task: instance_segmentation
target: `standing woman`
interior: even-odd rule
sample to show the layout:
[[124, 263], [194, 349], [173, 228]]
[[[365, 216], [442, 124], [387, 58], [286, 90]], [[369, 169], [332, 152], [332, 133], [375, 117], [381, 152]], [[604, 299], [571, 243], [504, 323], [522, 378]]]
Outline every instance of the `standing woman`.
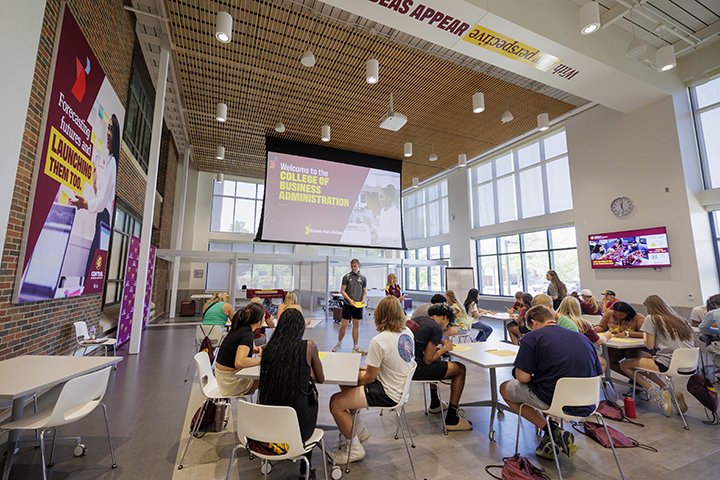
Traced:
[[[673, 352], [678, 348], [692, 348], [694, 344], [693, 333], [687, 321], [681, 317], [660, 297], [656, 295], [649, 295], [643, 303], [648, 312], [641, 327], [645, 345], [649, 350], [656, 350], [655, 356], [651, 358], [626, 358], [620, 362], [620, 366], [626, 376], [632, 378], [635, 368], [640, 368], [661, 373], [668, 371]], [[648, 391], [649, 395], [660, 407], [666, 416], [670, 416], [672, 412], [672, 398], [664, 383], [655, 375], [642, 372], [637, 375], [637, 382]], [[680, 410], [685, 413], [687, 409], [682, 393], [676, 391], [676, 400]]]
[[[259, 400], [259, 404], [292, 407], [296, 412], [303, 442], [307, 441], [312, 435], [316, 427], [318, 412], [318, 392], [313, 382], [324, 383], [324, 373], [316, 344], [311, 340], [302, 340], [305, 329], [305, 320], [301, 311], [290, 307], [283, 313], [271, 338], [264, 350], [261, 362]], [[304, 476], [306, 464], [302, 461], [300, 472]], [[306, 455], [309, 467], [311, 461], [312, 451]], [[314, 478], [314, 473], [311, 469], [310, 478]]]
[[[232, 329], [221, 344], [215, 364], [215, 372], [219, 390], [223, 396], [243, 396], [254, 392], [258, 385], [258, 381], [240, 378], [236, 375], [240, 370], [260, 365], [261, 361], [260, 356], [261, 352], [260, 348], [254, 346], [254, 330], [260, 327], [263, 321], [264, 313], [262, 306], [254, 303], [250, 303], [234, 315]], [[253, 353], [258, 355], [253, 357]]]
[[474, 288], [469, 290], [467, 297], [464, 303], [465, 310], [469, 316], [476, 320], [472, 325], [472, 328], [479, 330], [475, 340], [478, 341], [486, 341], [493, 331], [492, 327], [479, 320], [481, 315], [491, 313], [491, 311], [478, 308], [479, 291]]
[[[278, 322], [283, 312], [289, 309], [295, 309], [302, 313], [302, 308], [300, 304], [298, 304], [296, 292], [292, 291], [286, 292], [286, 294], [282, 304], [278, 307], [277, 314]], [[310, 321], [309, 319], [304, 319], [305, 326], [309, 325]]]
[[404, 296], [402, 293], [401, 287], [398, 283], [398, 278], [394, 273], [390, 273], [387, 278], [387, 283], [385, 289], [386, 296], [392, 296], [397, 298], [402, 304], [404, 300]]
[[550, 283], [546, 292], [548, 296], [550, 296], [553, 301], [553, 308], [557, 310], [563, 298], [567, 296], [567, 288], [565, 284], [560, 280], [555, 270], [549, 270], [546, 275], [546, 279], [551, 282]]
[[85, 273], [86, 281], [89, 277], [94, 263], [94, 252], [100, 246], [101, 222], [106, 224], [107, 228], [111, 227], [111, 215], [113, 211], [117, 172], [117, 164], [120, 154], [120, 145], [121, 139], [119, 122], [115, 114], [112, 114], [107, 129], [107, 139], [108, 155], [107, 160], [98, 174], [97, 164], [93, 170], [92, 183], [94, 197], [90, 199], [77, 195], [69, 203], [78, 209], [85, 209], [92, 214], [96, 214], [95, 233], [89, 250]]
[[228, 320], [234, 316], [234, 308], [229, 302], [229, 293], [216, 293], [208, 300], [203, 309], [203, 325], [218, 325], [225, 326]]

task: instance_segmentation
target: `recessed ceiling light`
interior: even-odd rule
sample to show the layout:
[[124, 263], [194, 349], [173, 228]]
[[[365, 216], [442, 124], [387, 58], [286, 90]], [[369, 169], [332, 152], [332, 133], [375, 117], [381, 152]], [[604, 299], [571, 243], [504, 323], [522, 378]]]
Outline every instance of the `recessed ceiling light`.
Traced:
[[217, 40], [223, 43], [229, 43], [232, 38], [232, 34], [233, 18], [228, 12], [224, 11], [219, 11], [216, 16], [216, 25], [215, 36]]

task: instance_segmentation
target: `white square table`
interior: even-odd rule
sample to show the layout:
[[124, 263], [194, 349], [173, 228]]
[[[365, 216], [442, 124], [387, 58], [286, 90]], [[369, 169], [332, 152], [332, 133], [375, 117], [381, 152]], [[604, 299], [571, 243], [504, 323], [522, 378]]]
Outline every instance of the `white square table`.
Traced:
[[491, 413], [489, 431], [489, 440], [495, 442], [494, 420], [496, 412], [511, 411], [509, 407], [498, 402], [498, 390], [496, 372], [497, 367], [512, 367], [520, 347], [502, 342], [475, 342], [477, 343], [456, 345], [455, 350], [448, 352], [452, 357], [488, 369], [490, 374], [491, 399], [461, 404], [461, 406], [473, 407], [478, 406], [491, 406]]
[[507, 323], [514, 319], [510, 314], [501, 312], [493, 313], [482, 314], [479, 319], [486, 318], [492, 319], [499, 320], [503, 322], [503, 331], [504, 337], [503, 341], [508, 343], [507, 328]]
[[[0, 361], [0, 400], [13, 400], [12, 421], [22, 419], [24, 412], [24, 406], [27, 399], [42, 389], [54, 386], [76, 377], [114, 365], [121, 361], [123, 357], [93, 357], [26, 355]], [[17, 447], [19, 432], [11, 430], [9, 438], [2, 480], [8, 480], [14, 453]]]
[[[320, 352], [321, 361], [325, 378], [324, 384], [329, 384], [347, 386], [356, 386], [358, 381], [359, 371], [362, 355], [358, 353], [334, 352]], [[260, 376], [260, 367], [257, 366], [243, 369], [236, 373], [237, 377], [257, 380]]]
[[612, 371], [610, 367], [609, 352], [610, 348], [622, 350], [643, 348], [645, 346], [643, 338], [633, 338], [620, 337], [616, 338], [613, 338], [602, 344], [603, 355], [607, 363], [605, 371], [605, 379], [614, 387], [612, 380]]

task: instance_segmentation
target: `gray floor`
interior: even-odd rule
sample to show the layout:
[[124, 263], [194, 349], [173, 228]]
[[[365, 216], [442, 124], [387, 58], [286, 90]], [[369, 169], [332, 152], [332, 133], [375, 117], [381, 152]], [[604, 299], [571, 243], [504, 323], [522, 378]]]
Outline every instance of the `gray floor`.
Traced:
[[[60, 435], [80, 434], [88, 447], [87, 455], [78, 459], [72, 456], [72, 445], [58, 445], [55, 464], [51, 471], [50, 479], [193, 479], [224, 478], [231, 450], [236, 440], [233, 428], [192, 442], [183, 470], [177, 471], [178, 445], [184, 446], [190, 416], [202, 402], [195, 377], [184, 383], [192, 350], [194, 326], [166, 325], [148, 328], [144, 336], [142, 354], [125, 358], [111, 378], [106, 400], [109, 408], [118, 464], [116, 471], [109, 469], [110, 461], [100, 409], [81, 422], [60, 429]], [[658, 448], [658, 453], [635, 448], [620, 451], [620, 458], [628, 478], [679, 479], [701, 478], [720, 468], [720, 428], [703, 425], [704, 414], [696, 400], [688, 398], [690, 431], [683, 430], [679, 417], [665, 418], [654, 405], [638, 401], [639, 421], [645, 423], [645, 428], [613, 422], [614, 426], [640, 442]], [[513, 454], [517, 416], [508, 413], [496, 422], [497, 444], [487, 440], [489, 408], [466, 408], [466, 416], [474, 423], [475, 431], [441, 434], [439, 416], [424, 416], [419, 388], [412, 391], [408, 417], [417, 445], [412, 453], [419, 479], [489, 478], [483, 468]], [[395, 416], [365, 412], [362, 419], [373, 435], [366, 445], [367, 455], [363, 461], [353, 464], [347, 479], [392, 478], [403, 479], [412, 478], [402, 440], [394, 440]], [[611, 452], [577, 434], [576, 441], [581, 449], [573, 459], [561, 461], [565, 478], [579, 479], [618, 478]], [[41, 478], [38, 449], [21, 449], [13, 466], [12, 479]], [[489, 397], [489, 379], [486, 371], [469, 365], [468, 380], [463, 398], [467, 401]], [[551, 478], [558, 478], [553, 463], [535, 458], [534, 451], [538, 439], [531, 424], [524, 422], [521, 435], [521, 453], [546, 469]], [[329, 349], [337, 340], [337, 327], [330, 320], [305, 335], [316, 341], [322, 351]], [[233, 478], [262, 479], [258, 460], [250, 461], [244, 454], [233, 467]], [[333, 424], [325, 403], [337, 387], [320, 385], [321, 406], [319, 424]], [[268, 478], [297, 478], [297, 466], [284, 461], [274, 467]], [[361, 324], [361, 345], [366, 347], [375, 330], [369, 318]], [[337, 445], [337, 431], [328, 431], [325, 436], [329, 447]], [[316, 452], [314, 459], [320, 479], [323, 475], [319, 456]], [[499, 382], [509, 377], [509, 369], [499, 369]], [[343, 349], [349, 351], [352, 343], [348, 332]], [[503, 326], [497, 323], [494, 338]]]

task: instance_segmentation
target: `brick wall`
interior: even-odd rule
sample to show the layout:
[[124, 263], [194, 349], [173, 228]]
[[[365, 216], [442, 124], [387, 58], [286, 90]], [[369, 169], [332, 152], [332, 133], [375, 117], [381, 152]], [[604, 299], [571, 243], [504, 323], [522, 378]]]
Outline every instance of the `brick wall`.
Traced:
[[[31, 353], [52, 354], [65, 354], [74, 347], [74, 335], [72, 323], [79, 320], [87, 321], [89, 325], [97, 325], [101, 304], [101, 295], [94, 295], [17, 305], [11, 303], [30, 191], [30, 186], [38, 142], [57, 23], [60, 9], [60, 0], [47, 0], [20, 157], [18, 161], [17, 176], [9, 218], [7, 235], [0, 263], [0, 359]], [[124, 10], [122, 0], [108, 0], [99, 3], [94, 0], [69, 0], [67, 4], [75, 17], [122, 103], [126, 106], [134, 40], [134, 21], [130, 13]], [[118, 167], [117, 195], [134, 209], [141, 218], [146, 180], [130, 162], [135, 162], [123, 148]], [[161, 228], [171, 228], [174, 193], [174, 173], [169, 177], [173, 183], [169, 191], [168, 202], [162, 202], [156, 197], [156, 226], [161, 229], [160, 240], [164, 236]], [[176, 170], [177, 154], [175, 161], [169, 169]], [[169, 210], [169, 219], [161, 218]], [[165, 208], [162, 203], [171, 204]]]

